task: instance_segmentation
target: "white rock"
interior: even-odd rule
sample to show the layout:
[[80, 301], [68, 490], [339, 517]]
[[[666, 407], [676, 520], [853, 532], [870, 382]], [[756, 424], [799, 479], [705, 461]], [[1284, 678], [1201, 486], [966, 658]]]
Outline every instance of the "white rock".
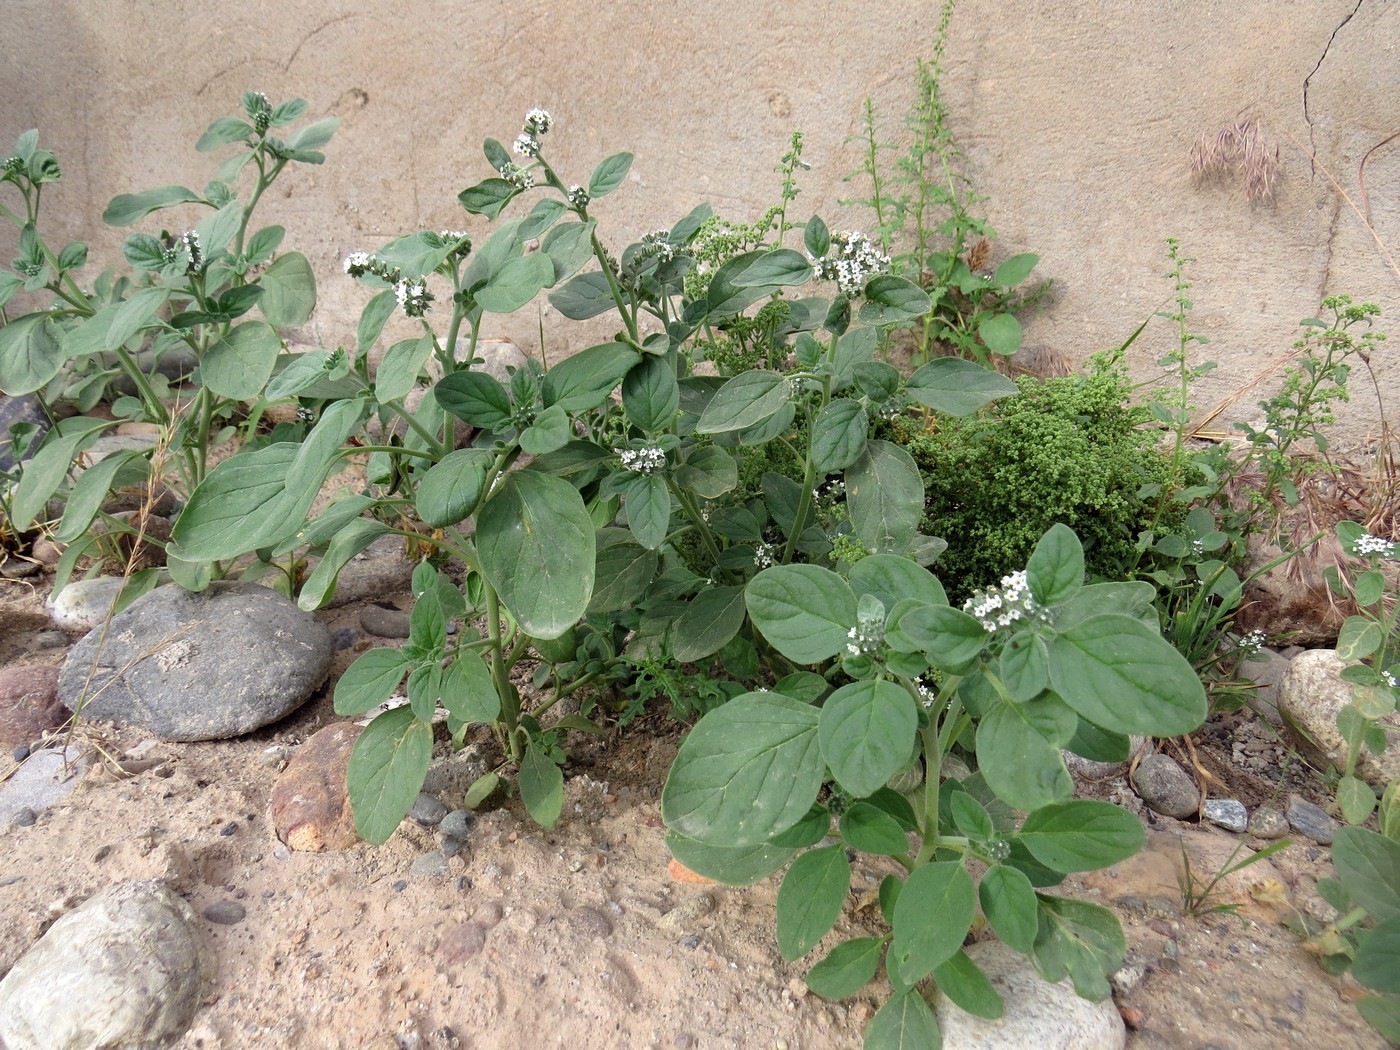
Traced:
[[1078, 997], [1069, 978], [1052, 985], [1039, 977], [1028, 958], [999, 942], [989, 941], [968, 946], [967, 954], [984, 971], [1004, 1001], [1005, 1013], [999, 1020], [986, 1020], [967, 1013], [942, 996], [935, 1007], [946, 1050], [1123, 1050], [1126, 1042], [1126, 1028], [1111, 998], [1095, 1003]]
[[214, 961], [190, 906], [157, 880], [116, 883], [57, 920], [0, 982], [0, 1039], [13, 1050], [158, 1050], [187, 1030], [214, 974]]
[[[1279, 685], [1278, 708], [1290, 735], [1309, 762], [1322, 770], [1330, 765], [1340, 769], [1345, 761], [1346, 745], [1336, 724], [1338, 711], [1353, 700], [1352, 685], [1339, 677], [1346, 665], [1331, 648], [1302, 651], [1293, 658]], [[1400, 778], [1400, 713], [1393, 712], [1379, 722], [1386, 734], [1388, 746], [1383, 754], [1377, 756], [1363, 747], [1357, 766], [1358, 775], [1372, 783], [1388, 783]]]
[[107, 617], [122, 588], [124, 581], [118, 577], [98, 577], [87, 580], [76, 580], [69, 583], [60, 591], [50, 595], [46, 603], [51, 619], [62, 628], [90, 630], [100, 626]]

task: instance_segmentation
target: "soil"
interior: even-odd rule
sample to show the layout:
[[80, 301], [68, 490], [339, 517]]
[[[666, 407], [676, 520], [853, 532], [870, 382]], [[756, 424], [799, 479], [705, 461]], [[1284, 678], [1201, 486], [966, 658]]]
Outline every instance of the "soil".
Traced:
[[[889, 989], [880, 982], [844, 1003], [824, 1001], [804, 989], [805, 965], [784, 963], [773, 940], [777, 876], [746, 890], [678, 881], [669, 874], [658, 794], [684, 728], [652, 711], [620, 733], [574, 740], [564, 818], [554, 831], [539, 830], [515, 803], [477, 816], [467, 852], [449, 860], [446, 874], [414, 875], [411, 865], [438, 845], [431, 832], [407, 821], [386, 845], [319, 854], [291, 852], [274, 836], [268, 796], [289, 750], [334, 719], [329, 690], [357, 650], [339, 651], [331, 680], [297, 713], [273, 727], [237, 740], [194, 744], [158, 744], [131, 730], [91, 724], [76, 730], [101, 756], [70, 797], [30, 827], [0, 828], [0, 976], [66, 911], [113, 881], [163, 877], [200, 912], [219, 905], [233, 923], [205, 922], [220, 974], [179, 1048], [206, 1050], [279, 1046], [321, 1048], [662, 1048], [836, 1050], [860, 1047], [863, 1025]], [[1355, 988], [1325, 974], [1281, 921], [1296, 910], [1324, 910], [1313, 886], [1332, 872], [1326, 849], [1302, 842], [1222, 883], [1213, 902], [1238, 905], [1240, 914], [1182, 914], [1182, 844], [1197, 875], [1215, 871], [1241, 839], [1222, 830], [1154, 817], [1147, 851], [1115, 868], [1071, 880], [1068, 893], [1112, 905], [1124, 923], [1131, 951], [1117, 1002], [1140, 1048], [1384, 1047], [1349, 1002]], [[1226, 784], [1215, 792], [1254, 805], [1293, 790], [1325, 802], [1322, 785], [1302, 766], [1290, 767], [1284, 782], [1235, 767], [1230, 742], [1252, 719], [1231, 715], [1198, 736], [1201, 762]], [[46, 580], [0, 581], [0, 664], [60, 664], [67, 649], [44, 646]], [[876, 932], [877, 912], [867, 897], [886, 869], [862, 859], [837, 935]], [[428, 789], [450, 806], [459, 804], [476, 748], [455, 754], [441, 739]], [[1143, 811], [1121, 780], [1086, 785], [1084, 790]], [[331, 628], [358, 625], [359, 604], [322, 613]], [[16, 764], [0, 755], [0, 778]]]

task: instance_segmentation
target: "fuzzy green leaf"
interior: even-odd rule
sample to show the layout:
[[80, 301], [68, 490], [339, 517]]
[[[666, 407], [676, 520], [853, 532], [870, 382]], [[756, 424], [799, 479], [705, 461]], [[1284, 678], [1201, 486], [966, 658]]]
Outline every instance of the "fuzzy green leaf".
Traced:
[[750, 617], [761, 632], [785, 657], [804, 664], [817, 663], [842, 651], [847, 643], [849, 629], [856, 621], [856, 600], [848, 584], [835, 573], [822, 567], [802, 564], [771, 567], [762, 571], [747, 585], [745, 598]]
[[976, 889], [971, 877], [958, 861], [946, 861], [926, 864], [916, 868], [906, 879], [894, 908], [893, 937], [886, 966], [904, 987], [912, 987], [959, 950], [976, 914]]
[[369, 843], [376, 845], [386, 842], [404, 818], [421, 789], [430, 763], [432, 747], [432, 726], [415, 718], [410, 708], [400, 707], [378, 715], [356, 740], [349, 762], [346, 779], [357, 832]]
[[337, 682], [334, 692], [334, 709], [337, 714], [348, 716], [359, 715], [372, 709], [390, 697], [398, 688], [411, 664], [410, 658], [399, 649], [381, 647], [368, 650], [357, 658], [346, 670]]
[[918, 718], [917, 705], [906, 689], [886, 680], [870, 680], [842, 686], [829, 697], [821, 709], [819, 735], [822, 755], [834, 778], [853, 796], [862, 797], [873, 794], [910, 760]]
[[777, 939], [781, 955], [788, 961], [796, 960], [811, 951], [834, 926], [839, 916], [850, 886], [851, 870], [843, 845], [835, 845], [811, 850], [796, 859], [785, 876], [777, 898]]

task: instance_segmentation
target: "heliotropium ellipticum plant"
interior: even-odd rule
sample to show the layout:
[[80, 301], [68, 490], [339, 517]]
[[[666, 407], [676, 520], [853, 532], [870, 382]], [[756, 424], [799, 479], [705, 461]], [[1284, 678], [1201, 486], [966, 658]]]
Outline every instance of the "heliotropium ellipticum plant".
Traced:
[[[1049, 981], [1070, 977], [1081, 996], [1103, 998], [1124, 955], [1124, 937], [1114, 914], [1096, 905], [1043, 893], [1070, 873], [1109, 866], [1139, 851], [1145, 834], [1136, 816], [1106, 802], [1076, 800], [1061, 749], [1104, 761], [1127, 758], [1129, 735], [1170, 736], [1192, 732], [1206, 717], [1206, 695], [1190, 664], [1158, 633], [1150, 584], [1084, 582], [1083, 548], [1069, 527], [1056, 524], [1040, 541], [1025, 569], [953, 609], [935, 575], [907, 559], [879, 553], [858, 561], [845, 575], [811, 564], [776, 565], [757, 573], [744, 589], [744, 603], [759, 635], [796, 669], [768, 690], [749, 692], [704, 715], [680, 748], [661, 798], [669, 845], [680, 862], [722, 883], [749, 884], [787, 866], [778, 897], [778, 945], [792, 961], [811, 953], [837, 924], [852, 886], [848, 849], [894, 859], [908, 874], [884, 879], [878, 896], [888, 933], [842, 941], [809, 970], [808, 985], [818, 994], [836, 999], [859, 992], [883, 966], [895, 993], [868, 1022], [867, 1049], [940, 1045], [936, 1021], [924, 995], [934, 987], [973, 1015], [1000, 1017], [1003, 1003], [989, 981], [961, 949], [979, 911], [1000, 939], [1026, 955]], [[946, 774], [949, 756], [957, 758], [958, 778]]]

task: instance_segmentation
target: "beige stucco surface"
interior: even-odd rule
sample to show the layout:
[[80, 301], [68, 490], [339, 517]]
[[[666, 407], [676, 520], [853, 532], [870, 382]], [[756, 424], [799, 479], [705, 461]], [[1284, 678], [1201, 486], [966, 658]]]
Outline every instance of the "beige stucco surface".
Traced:
[[[455, 194], [488, 173], [479, 145], [487, 134], [509, 142], [530, 105], [554, 112], [550, 159], [566, 178], [584, 181], [598, 159], [622, 149], [637, 154], [628, 184], [596, 208], [605, 242], [619, 249], [644, 230], [669, 224], [703, 200], [736, 219], [753, 219], [776, 195], [774, 169], [793, 128], [806, 133], [808, 171], [794, 213], [820, 212], [834, 227], [869, 225], [866, 213], [837, 203], [854, 192], [841, 178], [858, 165], [861, 105], [872, 95], [892, 140], [913, 97], [915, 57], [930, 54], [940, 5], [904, 2], [589, 4], [573, 1], [406, 0], [378, 5], [327, 0], [203, 4], [184, 0], [6, 0], [0, 46], [0, 142], [36, 125], [62, 162], [66, 179], [45, 201], [50, 240], [88, 239], [96, 262], [118, 261], [121, 233], [103, 230], [99, 215], [112, 195], [172, 182], [202, 187], [217, 159], [193, 152], [195, 138], [249, 88], [310, 101], [309, 115], [344, 119], [322, 167], [297, 169], [267, 199], [265, 221], [282, 223], [316, 268], [322, 305], [301, 337], [331, 345], [349, 338], [366, 293], [340, 273], [340, 258], [417, 228], [485, 227], [460, 211]], [[1027, 342], [1078, 357], [1118, 343], [1166, 301], [1164, 238], [1177, 236], [1194, 262], [1195, 329], [1212, 341], [1201, 353], [1221, 363], [1198, 395], [1207, 406], [1235, 390], [1286, 350], [1322, 295], [1344, 291], [1400, 314], [1400, 282], [1370, 234], [1307, 154], [1310, 149], [1362, 207], [1361, 162], [1371, 223], [1385, 245], [1400, 251], [1400, 140], [1384, 141], [1400, 129], [1400, 4], [1393, 0], [1190, 0], [1177, 3], [961, 0], [951, 23], [944, 84], [957, 136], [998, 238], [995, 257], [1036, 250], [1056, 291], [1028, 324]], [[1250, 204], [1233, 185], [1195, 186], [1187, 162], [1192, 141], [1242, 113], [1253, 114], [1282, 154], [1276, 201]], [[1400, 328], [1392, 349], [1374, 364], [1392, 414], [1400, 418]], [[1172, 326], [1160, 321], [1145, 332], [1134, 359], [1142, 375], [1171, 344]], [[1347, 435], [1362, 438], [1378, 417], [1374, 393], [1358, 382]], [[536, 315], [530, 311], [492, 324], [529, 350], [538, 343]], [[580, 345], [562, 318], [544, 317], [551, 350]]]

